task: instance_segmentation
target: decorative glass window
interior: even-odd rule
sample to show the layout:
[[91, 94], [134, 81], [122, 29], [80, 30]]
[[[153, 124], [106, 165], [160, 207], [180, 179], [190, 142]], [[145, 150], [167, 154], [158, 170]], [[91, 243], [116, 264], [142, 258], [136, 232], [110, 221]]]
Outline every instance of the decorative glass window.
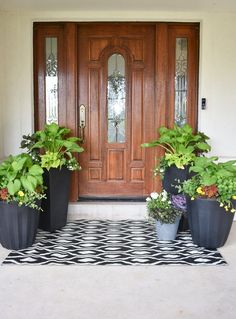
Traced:
[[125, 61], [123, 56], [119, 54], [114, 54], [109, 57], [108, 62], [108, 72], [107, 95], [107, 103], [108, 125], [108, 143], [121, 143], [125, 142], [126, 136], [125, 137], [126, 107], [126, 92], [125, 69]]
[[58, 68], [57, 45], [57, 38], [55, 37], [48, 37], [44, 40], [46, 41], [45, 45], [46, 67], [46, 76], [45, 83], [46, 89], [45, 87], [46, 93], [46, 123], [49, 124], [53, 122], [58, 123]]
[[187, 38], [176, 38], [176, 56], [175, 79], [175, 123], [180, 126], [182, 126], [186, 123], [187, 117], [187, 81], [188, 55], [188, 45]]

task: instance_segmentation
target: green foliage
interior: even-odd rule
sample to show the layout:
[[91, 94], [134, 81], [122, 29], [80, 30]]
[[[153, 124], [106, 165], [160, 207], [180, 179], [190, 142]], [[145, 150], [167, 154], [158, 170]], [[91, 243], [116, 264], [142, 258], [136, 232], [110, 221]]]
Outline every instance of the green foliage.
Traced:
[[234, 212], [232, 201], [236, 199], [236, 161], [218, 162], [218, 157], [212, 157], [208, 158], [204, 157], [197, 157], [195, 160], [193, 166], [189, 169], [196, 174], [192, 178], [184, 182], [179, 188], [179, 190], [190, 196], [193, 199], [197, 197], [215, 198], [219, 201], [221, 206], [224, 206], [226, 210], [230, 209]]
[[[209, 138], [204, 134], [200, 132], [194, 134], [191, 127], [186, 123], [182, 128], [176, 125], [170, 129], [162, 126], [159, 130], [160, 137], [158, 139], [151, 142], [142, 144], [141, 147], [162, 147], [165, 151], [165, 155], [163, 156], [165, 163], [162, 160], [162, 166], [165, 167], [173, 165], [180, 169], [184, 169], [185, 166], [191, 164], [194, 160], [197, 154], [201, 154], [210, 150], [210, 145], [206, 142]], [[154, 170], [158, 171], [158, 167]]]
[[61, 167], [64, 163], [65, 165], [65, 160], [64, 158], [60, 158], [60, 153], [56, 153], [47, 151], [44, 155], [41, 156], [41, 163], [42, 167], [47, 169], [48, 171], [51, 168], [58, 168], [59, 166]]
[[28, 150], [28, 154], [31, 156], [34, 161], [39, 163], [40, 162], [39, 149], [32, 149], [32, 148], [37, 141], [37, 137], [35, 133], [31, 135], [23, 135], [23, 138], [21, 142], [21, 147], [22, 149], [26, 149]]
[[35, 150], [37, 154], [42, 153], [38, 156], [41, 158], [41, 166], [47, 169], [61, 167], [65, 165], [68, 169], [73, 170], [81, 169], [73, 154], [83, 152], [83, 148], [78, 145], [81, 140], [76, 137], [68, 137], [71, 131], [70, 129], [63, 127], [58, 126], [56, 123], [46, 124], [43, 130], [38, 131], [30, 137], [27, 137], [30, 143], [24, 142], [23, 146], [29, 149], [31, 155]]
[[5, 161], [1, 163], [0, 168], [0, 200], [13, 201], [17, 201], [19, 206], [23, 205], [23, 204], [37, 209], [36, 201], [44, 197], [43, 192], [43, 177], [42, 179], [43, 169], [37, 164], [35, 164], [30, 155], [24, 153], [16, 156], [9, 156]]
[[171, 203], [171, 199], [169, 194], [164, 190], [160, 193], [158, 193], [154, 192], [149, 195], [151, 196], [146, 199], [147, 203], [148, 214], [150, 218], [154, 218], [152, 219], [158, 220], [162, 223], [174, 223], [176, 219], [176, 217], [181, 215], [182, 213], [181, 211], [174, 207]]

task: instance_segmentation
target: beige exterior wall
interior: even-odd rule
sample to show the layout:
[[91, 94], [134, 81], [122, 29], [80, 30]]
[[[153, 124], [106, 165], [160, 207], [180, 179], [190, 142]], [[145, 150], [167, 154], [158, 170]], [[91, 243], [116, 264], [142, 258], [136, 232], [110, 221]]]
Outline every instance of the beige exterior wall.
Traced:
[[0, 12], [0, 56], [1, 60], [0, 67], [0, 101], [1, 105], [0, 136], [0, 158], [19, 151], [19, 146], [22, 134], [33, 132], [33, 88], [32, 29], [33, 21], [162, 21], [194, 21], [201, 22], [200, 58], [199, 99], [199, 106], [201, 97], [207, 97], [207, 110], [203, 111], [199, 109], [199, 128], [212, 138], [213, 153], [225, 159], [236, 158], [236, 144], [234, 140], [236, 109], [236, 96], [235, 92], [236, 74], [236, 14], [203, 13], [153, 12], [102, 12], [95, 12]]
[[3, 22], [0, 14], [0, 161], [3, 153], [3, 138], [2, 134], [3, 130], [2, 113], [3, 103], [3, 77], [4, 73], [3, 68], [4, 63], [3, 62], [4, 58], [3, 53], [3, 45], [2, 45], [4, 41], [3, 36], [4, 33], [3, 28]]

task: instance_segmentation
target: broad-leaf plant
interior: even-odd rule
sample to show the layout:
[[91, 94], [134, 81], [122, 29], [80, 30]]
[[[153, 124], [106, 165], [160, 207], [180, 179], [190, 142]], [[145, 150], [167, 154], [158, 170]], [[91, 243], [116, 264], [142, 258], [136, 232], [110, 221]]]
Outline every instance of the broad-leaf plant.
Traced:
[[42, 178], [43, 170], [38, 164], [35, 164], [30, 155], [23, 153], [16, 156], [10, 156], [4, 161], [0, 165], [0, 200], [8, 202], [17, 202], [18, 206], [24, 205], [36, 209], [40, 210], [39, 200], [44, 197], [43, 176]]
[[60, 168], [63, 166], [67, 167], [70, 170], [77, 170], [81, 169], [81, 168], [74, 155], [74, 153], [78, 153], [83, 152], [83, 148], [77, 144], [82, 140], [76, 137], [70, 137], [69, 135], [71, 131], [69, 128], [61, 127], [55, 123], [50, 124], [46, 124], [43, 130], [38, 131], [32, 135], [24, 136], [21, 145], [22, 148], [27, 148], [29, 153], [34, 159], [38, 159], [41, 163], [41, 167], [45, 168], [48, 170], [51, 168]]
[[172, 128], [160, 127], [158, 131], [159, 133], [159, 139], [140, 145], [143, 147], [161, 147], [165, 151], [164, 155], [159, 158], [159, 164], [155, 167], [154, 172], [155, 175], [161, 174], [162, 177], [166, 168], [174, 165], [179, 169], [183, 169], [194, 161], [195, 157], [200, 154], [206, 152], [210, 151], [210, 145], [206, 142], [209, 138], [205, 134], [200, 132], [194, 134], [191, 127], [187, 124], [181, 127], [176, 125]]

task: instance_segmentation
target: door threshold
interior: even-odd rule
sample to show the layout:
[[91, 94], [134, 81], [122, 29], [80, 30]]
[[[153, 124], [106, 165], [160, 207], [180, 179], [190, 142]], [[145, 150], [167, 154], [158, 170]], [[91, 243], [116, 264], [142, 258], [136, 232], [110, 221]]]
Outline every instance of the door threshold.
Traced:
[[113, 220], [136, 219], [145, 219], [146, 213], [146, 202], [142, 201], [143, 202], [133, 201], [114, 201], [110, 200], [108, 201], [96, 200], [91, 201], [81, 201], [70, 203], [68, 209], [68, 220], [87, 219], [100, 219], [104, 220], [105, 219]]
[[78, 197], [80, 198], [76, 201], [79, 203], [80, 202], [94, 202], [98, 203], [103, 202], [103, 203], [110, 202], [116, 203], [125, 202], [139, 202], [141, 203], [146, 202], [146, 197]]

